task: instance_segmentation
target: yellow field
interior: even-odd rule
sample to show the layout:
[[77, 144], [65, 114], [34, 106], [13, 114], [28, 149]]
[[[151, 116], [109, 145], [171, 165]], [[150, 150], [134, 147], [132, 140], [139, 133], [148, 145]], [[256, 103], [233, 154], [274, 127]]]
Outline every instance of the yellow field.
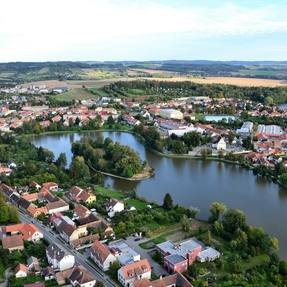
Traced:
[[230, 77], [207, 77], [203, 78], [187, 77], [173, 77], [171, 78], [146, 78], [144, 79], [163, 81], [189, 81], [202, 84], [221, 84], [232, 85], [241, 86], [268, 87], [287, 86], [287, 82], [285, 81], [269, 79], [248, 78]]

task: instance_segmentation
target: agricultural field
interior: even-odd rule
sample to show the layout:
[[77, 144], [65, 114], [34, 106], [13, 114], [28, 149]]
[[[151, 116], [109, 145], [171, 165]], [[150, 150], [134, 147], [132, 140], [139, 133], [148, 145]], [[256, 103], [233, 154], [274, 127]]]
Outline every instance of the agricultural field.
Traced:
[[152, 78], [152, 80], [165, 81], [173, 81], [178, 82], [189, 81], [201, 84], [222, 84], [239, 86], [254, 87], [268, 87], [287, 86], [287, 81], [271, 79], [252, 78], [230, 77], [190, 77], [182, 76], [180, 77], [174, 77], [165, 79], [163, 78]]

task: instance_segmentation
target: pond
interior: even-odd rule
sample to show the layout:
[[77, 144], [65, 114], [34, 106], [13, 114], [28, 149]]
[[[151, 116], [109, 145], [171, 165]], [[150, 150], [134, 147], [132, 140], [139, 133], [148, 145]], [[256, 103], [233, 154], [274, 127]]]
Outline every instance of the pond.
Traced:
[[146, 180], [138, 182], [131, 182], [124, 180], [115, 179], [108, 177], [105, 180], [105, 184], [119, 190], [125, 191], [136, 190], [138, 195], [154, 202], [161, 204], [165, 194], [170, 193], [175, 203], [187, 207], [195, 207], [200, 209], [199, 218], [203, 219], [207, 219], [209, 215], [208, 210], [211, 203], [215, 201], [224, 202], [228, 207], [241, 209], [246, 213], [248, 222], [252, 225], [262, 227], [270, 234], [277, 237], [280, 242], [280, 254], [283, 258], [287, 259], [287, 231], [284, 226], [287, 215], [287, 191], [275, 184], [263, 178], [259, 177], [253, 175], [252, 171], [240, 167], [235, 165], [222, 163], [214, 161], [206, 161], [191, 159], [175, 159], [162, 157], [154, 154], [146, 150], [139, 140], [133, 135], [128, 133], [114, 132], [91, 132], [87, 133], [78, 133], [55, 135], [44, 135], [32, 138], [32, 142], [37, 146], [41, 146], [53, 151], [56, 157], [62, 152], [66, 153], [69, 164], [72, 158], [71, 147], [72, 143], [84, 137], [90, 137], [94, 138], [103, 137], [109, 137], [115, 141], [129, 146], [138, 152], [141, 158], [148, 161], [149, 165], [155, 169], [155, 176]]

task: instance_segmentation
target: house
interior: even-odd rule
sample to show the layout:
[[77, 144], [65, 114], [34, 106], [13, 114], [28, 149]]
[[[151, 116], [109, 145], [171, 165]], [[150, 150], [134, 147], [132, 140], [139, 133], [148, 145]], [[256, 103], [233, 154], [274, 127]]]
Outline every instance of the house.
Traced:
[[62, 285], [66, 283], [66, 282], [70, 282], [71, 286], [78, 287], [93, 287], [96, 285], [96, 281], [95, 277], [82, 266], [76, 266], [72, 268], [61, 272], [56, 273], [56, 280], [58, 284], [58, 285]]
[[84, 218], [88, 217], [91, 213], [91, 211], [87, 208], [84, 206], [80, 204], [76, 204], [74, 210], [73, 209], [74, 213], [74, 216], [78, 218]]
[[21, 235], [23, 240], [28, 241], [36, 242], [43, 238], [43, 235], [39, 230], [34, 224], [30, 224], [22, 223], [20, 224], [16, 224], [7, 226], [2, 228], [2, 231], [8, 235]]
[[12, 172], [12, 169], [8, 168], [10, 167], [2, 166], [0, 163], [0, 173], [1, 175], [10, 176]]
[[104, 271], [108, 271], [111, 264], [115, 262], [117, 260], [116, 258], [111, 252], [108, 246], [102, 243], [98, 240], [96, 240], [93, 244], [90, 250], [90, 256], [93, 261]]
[[41, 273], [41, 274], [44, 278], [46, 282], [47, 281], [55, 279], [55, 273], [53, 269], [49, 266], [45, 268], [44, 268]]
[[132, 263], [122, 267], [118, 270], [118, 279], [121, 284], [125, 287], [131, 287], [135, 286], [133, 284], [135, 280], [146, 279], [150, 279], [151, 277], [151, 267], [147, 259], [142, 259], [142, 260]]
[[67, 195], [71, 200], [79, 203], [81, 202], [85, 203], [90, 204], [96, 201], [96, 196], [92, 193], [77, 186], [73, 186], [68, 192]]
[[222, 138], [217, 142], [218, 143], [214, 145], [214, 146], [218, 151], [223, 150], [221, 151], [226, 150], [226, 143], [224, 139], [225, 138]]
[[48, 189], [48, 191], [57, 191], [59, 187], [57, 183], [51, 182], [47, 182], [43, 184], [42, 187]]
[[106, 206], [106, 210], [108, 214], [109, 217], [114, 217], [114, 215], [118, 212], [122, 212], [124, 209], [124, 203], [115, 199], [111, 199], [107, 202]]
[[27, 277], [28, 273], [28, 267], [25, 265], [20, 263], [18, 264], [17, 265], [15, 269], [15, 276], [16, 278], [20, 278]]
[[36, 258], [32, 256], [30, 256], [27, 260], [27, 265], [28, 269], [30, 272], [34, 272], [35, 274], [39, 274], [41, 270], [40, 264], [37, 258]]
[[41, 185], [34, 181], [33, 180], [30, 184], [30, 187], [38, 191], [41, 187]]
[[73, 287], [94, 287], [96, 284], [96, 278], [82, 266], [75, 266], [72, 271], [71, 275], [69, 276], [69, 280]]
[[47, 208], [45, 206], [41, 207], [38, 207], [34, 204], [30, 204], [28, 208], [26, 209], [27, 213], [29, 213], [32, 217], [36, 218], [40, 215], [42, 214], [46, 215], [48, 212]]
[[61, 212], [68, 211], [69, 209], [69, 204], [64, 201], [65, 200], [59, 199], [58, 200], [53, 202], [49, 202], [46, 206], [47, 209], [49, 214], [52, 214], [57, 212]]
[[55, 269], [62, 271], [73, 267], [75, 263], [75, 258], [73, 255], [69, 254], [68, 254], [57, 246], [56, 244], [51, 244], [46, 250], [46, 256], [49, 263]]
[[17, 250], [23, 250], [24, 248], [24, 243], [23, 239], [21, 235], [12, 235], [14, 236], [4, 237], [2, 239], [2, 245], [3, 249], [8, 249], [10, 253], [11, 252]]
[[176, 287], [174, 286], [181, 287], [193, 287], [193, 285], [180, 273], [176, 273], [165, 277], [160, 277], [159, 279], [152, 281], [151, 281], [148, 279], [143, 279], [134, 281], [134, 287]]
[[77, 227], [74, 225], [68, 224], [67, 222], [63, 221], [58, 227], [57, 229], [60, 234], [64, 240], [70, 243], [73, 241], [77, 240], [81, 237], [87, 236], [88, 234], [87, 226], [81, 226]]
[[156, 246], [157, 250], [164, 256], [164, 266], [170, 273], [175, 272], [182, 272], [186, 271], [191, 264], [196, 260], [198, 255], [203, 249], [203, 245], [195, 239], [191, 238], [180, 243], [175, 243], [168, 241], [161, 243]]
[[3, 183], [1, 183], [0, 186], [0, 191], [5, 194], [6, 197], [9, 198], [15, 193], [17, 192], [11, 187]]

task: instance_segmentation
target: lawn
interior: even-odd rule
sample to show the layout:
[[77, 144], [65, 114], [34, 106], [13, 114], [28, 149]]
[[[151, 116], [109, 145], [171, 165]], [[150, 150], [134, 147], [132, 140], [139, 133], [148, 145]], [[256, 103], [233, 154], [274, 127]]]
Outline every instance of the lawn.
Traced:
[[127, 199], [125, 202], [125, 204], [129, 206], [133, 206], [138, 210], [146, 209], [147, 207], [147, 206], [146, 202], [142, 201], [138, 199]]
[[97, 96], [91, 93], [91, 92], [84, 88], [79, 87], [77, 88], [72, 88], [67, 92], [54, 96], [50, 96], [59, 101], [65, 101], [80, 100], [84, 100], [94, 98], [98, 97]]
[[96, 188], [96, 194], [97, 194], [101, 195], [105, 197], [114, 198], [119, 200], [123, 200], [125, 197], [125, 196], [122, 192], [116, 191], [112, 189], [106, 187], [100, 186]]
[[151, 240], [145, 242], [140, 244], [140, 247], [144, 249], [150, 249], [154, 247], [155, 245], [163, 242], [166, 241], [168, 236], [173, 234], [178, 231], [182, 229], [180, 224], [178, 223], [170, 225], [167, 225], [163, 226], [156, 223], [152, 224], [154, 225], [146, 225], [152, 230], [151, 233]]

